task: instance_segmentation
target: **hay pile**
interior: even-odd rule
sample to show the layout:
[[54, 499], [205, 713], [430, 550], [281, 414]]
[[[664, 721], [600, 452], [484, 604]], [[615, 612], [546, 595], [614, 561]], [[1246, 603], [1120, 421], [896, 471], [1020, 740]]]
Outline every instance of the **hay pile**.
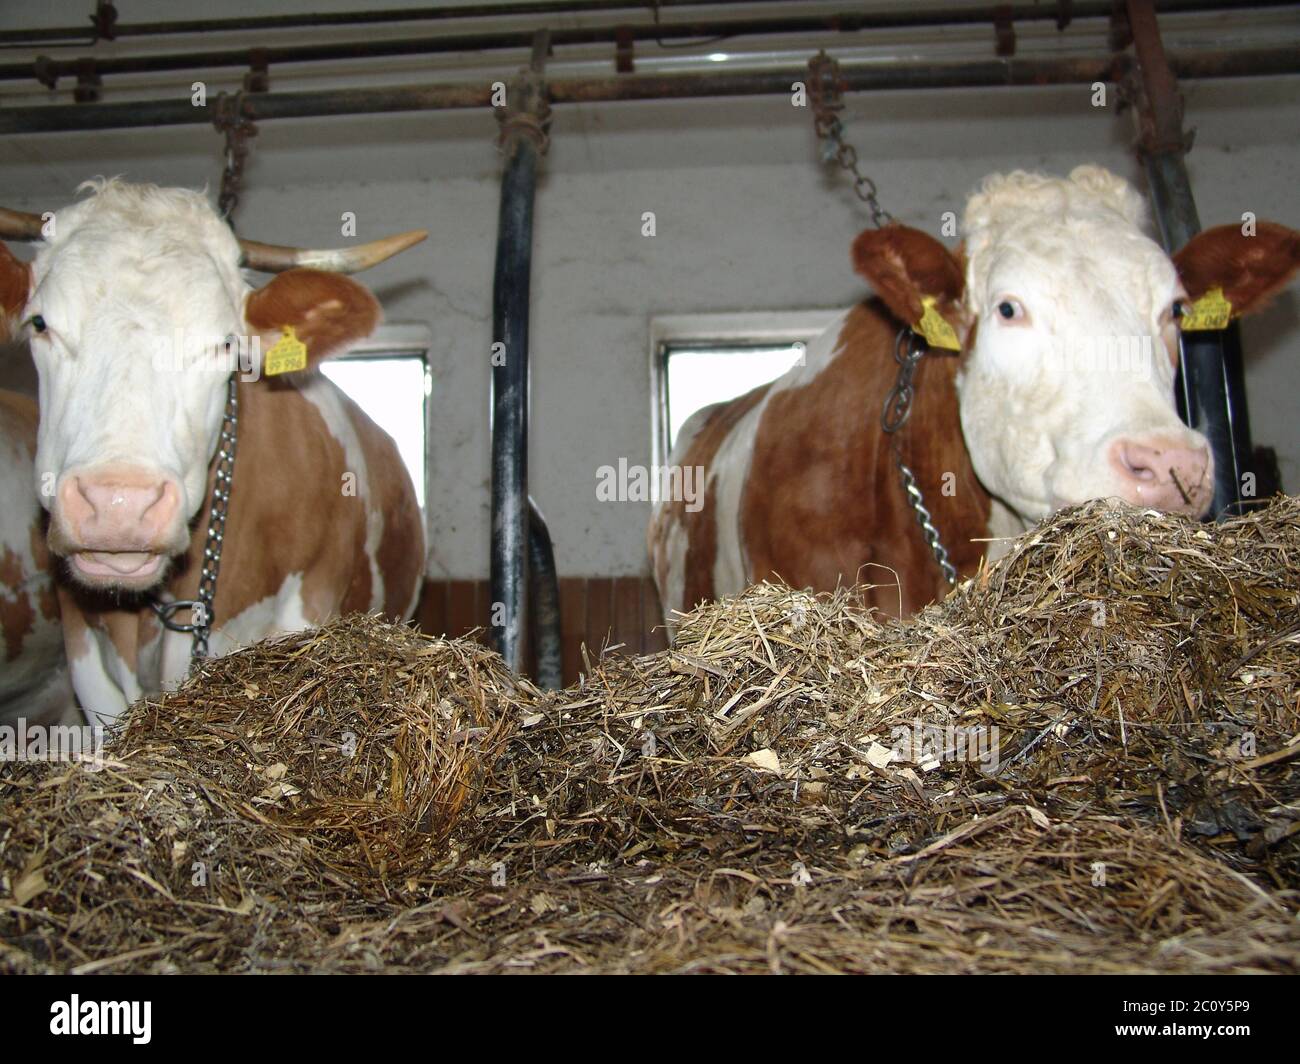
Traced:
[[[1002, 561], [908, 623], [877, 623], [846, 592], [818, 598], [770, 584], [688, 616], [670, 653], [592, 661], [584, 684], [547, 696], [507, 675], [497, 658], [472, 643], [431, 639], [363, 617], [254, 648], [211, 664], [181, 691], [136, 709], [102, 772], [66, 765], [0, 768], [0, 969], [19, 971], [434, 971], [1297, 972], [1300, 961], [1300, 500], [1281, 499], [1250, 516], [1208, 529], [1178, 518], [1095, 505], [1062, 514], [1022, 539]], [[990, 738], [997, 727], [997, 765], [942, 756], [952, 735]]]

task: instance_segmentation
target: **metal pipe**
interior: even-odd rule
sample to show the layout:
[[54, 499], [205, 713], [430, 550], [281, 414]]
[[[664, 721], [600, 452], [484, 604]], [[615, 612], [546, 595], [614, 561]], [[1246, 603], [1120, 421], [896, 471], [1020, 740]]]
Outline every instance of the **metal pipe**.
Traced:
[[[230, 32], [249, 32], [375, 24], [550, 15], [580, 15], [624, 10], [643, 16], [649, 8], [649, 0], [533, 0], [529, 2], [442, 7], [166, 21], [114, 24], [113, 39], [138, 37]], [[1027, 22], [1043, 20], [1066, 21], [1109, 17], [1113, 7], [1112, 0], [1077, 0], [1063, 12], [1060, 6], [1030, 3], [868, 12], [862, 16], [862, 28], [872, 29], [991, 23], [1003, 8], [1012, 21]], [[53, 27], [46, 29], [0, 31], [0, 45], [58, 46], [58, 42], [93, 43], [93, 27]], [[1156, 5], [1162, 13], [1173, 14], [1215, 12], [1240, 8], [1223, 0], [1167, 0]], [[787, 1], [783, 0], [657, 0], [658, 8], [710, 7]], [[1294, 0], [1253, 0], [1249, 7], [1262, 8], [1286, 6]]]
[[[511, 3], [281, 15], [126, 23], [115, 23], [111, 38], [182, 35], [186, 34], [276, 30], [298, 28], [324, 28], [348, 25], [482, 19], [558, 15], [578, 15], [625, 10], [644, 15], [649, 7], [647, 0], [524, 0]], [[15, 45], [29, 42], [52, 43], [62, 40], [83, 42], [94, 33], [93, 27], [57, 27], [46, 29], [0, 31], [0, 45]], [[655, 0], [659, 8], [710, 7], [789, 1], [784, 0]], [[1210, 6], [1214, 0], [1198, 0], [1197, 6]], [[1260, 0], [1269, 4], [1279, 0]]]
[[[43, 57], [31, 62], [0, 64], [0, 80], [33, 80], [48, 85], [63, 77], [76, 77], [85, 64], [92, 61], [96, 76], [237, 67], [249, 68], [255, 59], [272, 66], [301, 63], [332, 62], [388, 57], [519, 49], [530, 47], [533, 33], [530, 29], [303, 45], [284, 45], [133, 56], [54, 59]], [[552, 46], [615, 44], [619, 34], [637, 41], [682, 41], [696, 38], [713, 40], [738, 36], [793, 35], [809, 33], [850, 33], [915, 24], [916, 12], [881, 15], [848, 10], [823, 14], [739, 19], [679, 21], [569, 27], [552, 31]], [[991, 21], [992, 7], [986, 20], [957, 19], [961, 21]]]
[[[1163, 244], [1171, 255], [1202, 230], [1184, 159], [1191, 142], [1183, 128], [1183, 109], [1175, 75], [1165, 54], [1152, 0], [1128, 0], [1128, 14], [1142, 87], [1137, 94], [1141, 155]], [[1180, 391], [1185, 421], [1205, 434], [1215, 460], [1214, 494], [1211, 513], [1218, 518], [1240, 510], [1245, 475], [1253, 472], [1253, 456], [1239, 335], [1234, 325], [1224, 333], [1206, 332], [1184, 333], [1181, 339]]]
[[540, 143], [533, 129], [540, 130], [544, 104], [540, 84], [540, 71], [546, 52], [546, 31], [539, 32], [533, 46], [532, 80], [523, 74], [507, 87], [507, 110], [497, 112], [502, 121], [501, 146], [506, 158], [501, 187], [493, 298], [491, 543], [490, 562], [491, 631], [493, 644], [513, 671], [523, 671], [525, 626], [528, 616], [528, 550], [529, 528], [527, 480], [529, 380], [529, 310], [533, 214]]
[[[849, 92], [982, 87], [1082, 84], [1114, 80], [1117, 58], [1100, 58], [1040, 59], [1009, 58], [953, 62], [921, 62], [845, 68], [843, 74]], [[491, 107], [492, 88], [488, 83], [458, 84], [248, 94], [244, 108], [254, 121], [277, 119]], [[548, 81], [548, 94], [552, 104], [782, 94], [789, 94], [791, 83], [807, 78], [806, 66], [774, 71], [655, 75], [628, 75]], [[196, 108], [186, 99], [42, 106], [0, 109], [0, 134], [63, 132], [211, 123], [215, 102]], [[1182, 78], [1245, 77], [1300, 73], [1300, 48], [1274, 48], [1232, 52], [1217, 51], [1170, 57], [1171, 68]]]
[[545, 690], [560, 690], [563, 685], [563, 668], [561, 630], [561, 607], [553, 547], [547, 524], [534, 500], [528, 496], [529, 523], [528, 556], [530, 602], [532, 621], [530, 630], [536, 663], [536, 681]]

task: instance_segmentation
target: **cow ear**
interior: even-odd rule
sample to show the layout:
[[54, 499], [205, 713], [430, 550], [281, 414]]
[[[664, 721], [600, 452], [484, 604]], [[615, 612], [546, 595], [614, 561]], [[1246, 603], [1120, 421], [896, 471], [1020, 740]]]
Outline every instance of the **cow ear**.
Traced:
[[28, 302], [31, 285], [31, 270], [29, 264], [17, 259], [5, 244], [0, 243], [0, 343], [10, 339], [16, 319]]
[[1248, 314], [1265, 306], [1270, 298], [1287, 285], [1300, 266], [1300, 232], [1269, 222], [1257, 222], [1252, 236], [1244, 234], [1240, 225], [1222, 225], [1199, 233], [1172, 257], [1180, 278], [1191, 299], [1197, 299], [1217, 286], [1231, 305], [1233, 316]]
[[919, 324], [925, 314], [924, 300], [933, 297], [935, 308], [959, 338], [964, 336], [969, 324], [969, 317], [962, 304], [964, 285], [964, 269], [960, 256], [952, 253], [941, 243], [922, 231], [895, 223], [879, 228], [866, 230], [855, 240], [852, 251], [854, 267], [872, 286], [896, 317], [910, 325]]
[[345, 350], [356, 341], [369, 335], [379, 323], [381, 312], [377, 300], [365, 287], [340, 274], [304, 268], [287, 270], [247, 296], [244, 309], [245, 326], [251, 334], [261, 336], [264, 353], [286, 336], [288, 328], [306, 348], [307, 363], [314, 363]]

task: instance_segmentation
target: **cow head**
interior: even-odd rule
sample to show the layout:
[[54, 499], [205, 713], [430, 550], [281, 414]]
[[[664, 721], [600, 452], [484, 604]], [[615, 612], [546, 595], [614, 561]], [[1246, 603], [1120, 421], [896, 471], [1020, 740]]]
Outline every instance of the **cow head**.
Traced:
[[[184, 552], [190, 543], [190, 524], [203, 504], [233, 368], [255, 376], [267, 351], [292, 329], [310, 365], [370, 333], [379, 319], [379, 305], [364, 287], [336, 273], [293, 266], [304, 259], [344, 271], [368, 265], [367, 254], [338, 263], [327, 253], [301, 253], [239, 241], [198, 192], [105, 182], [90, 183], [93, 195], [62, 210], [43, 226], [43, 241], [31, 265], [20, 262], [0, 244], [0, 294], [6, 322], [28, 336], [39, 377], [40, 423], [36, 467], [40, 499], [51, 515], [49, 538], [52, 552], [67, 559], [70, 575], [84, 586], [140, 591], [161, 583], [170, 559]], [[240, 263], [285, 271], [257, 290], [249, 287]], [[394, 240], [408, 246], [423, 234], [408, 234]]]
[[964, 258], [918, 230], [896, 225], [863, 233], [854, 244], [854, 263], [900, 320], [917, 324], [929, 310], [941, 330], [946, 323], [964, 359], [957, 380], [962, 429], [975, 471], [986, 488], [1025, 519], [1039, 519], [1059, 508], [1096, 498], [1117, 497], [1131, 504], [1201, 515], [1209, 508], [1213, 483], [1212, 459], [1205, 437], [1182, 424], [1176, 416], [1173, 391], [1180, 316], [1191, 303], [1218, 286], [1236, 315], [1252, 312], [1285, 284], [1300, 265], [1300, 232], [1260, 222], [1251, 236], [1230, 225], [1201, 233], [1171, 259], [1143, 231], [1145, 207], [1130, 184], [1098, 167], [1082, 166], [1063, 179], [1021, 172], [988, 177], [966, 206]]

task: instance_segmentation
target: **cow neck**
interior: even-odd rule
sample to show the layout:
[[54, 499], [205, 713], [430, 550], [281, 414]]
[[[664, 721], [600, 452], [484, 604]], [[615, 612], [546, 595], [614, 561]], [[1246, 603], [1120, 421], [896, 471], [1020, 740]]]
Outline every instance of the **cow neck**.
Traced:
[[[152, 596], [149, 603], [161, 623], [167, 630], [192, 634], [191, 667], [208, 656], [210, 632], [214, 621], [214, 604], [223, 551], [225, 526], [233, 484], [234, 463], [238, 440], [238, 373], [232, 373], [227, 382], [227, 399], [215, 457], [213, 463], [207, 500], [207, 530], [202, 555], [197, 595], [196, 599], [162, 602]], [[174, 615], [182, 610], [190, 610], [190, 623], [177, 622]]]
[[[827, 362], [792, 385], [770, 391], [756, 430], [741, 502], [740, 522], [750, 582], [774, 574], [793, 586], [829, 590], [846, 581], [862, 584], [867, 602], [887, 613], [909, 615], [948, 589], [902, 495], [888, 437], [881, 429], [881, 411], [897, 376], [893, 345], [900, 324], [877, 299], [854, 306], [843, 322]], [[959, 357], [945, 354], [922, 358], [915, 373], [915, 396], [901, 445], [960, 575], [974, 570], [982, 554], [990, 500], [974, 476], [960, 429], [956, 385]]]
[[913, 471], [905, 460], [897, 434], [907, 423], [915, 396], [914, 374], [921, 360], [933, 350], [913, 328], [905, 327], [899, 331], [895, 343], [895, 360], [898, 366], [896, 381], [884, 404], [881, 417], [881, 429], [892, 438], [891, 449], [906, 501], [913, 511], [922, 534], [941, 573], [949, 586], [956, 585], [957, 571], [942, 540], [942, 534], [935, 525], [932, 513], [925, 505], [925, 496]]

